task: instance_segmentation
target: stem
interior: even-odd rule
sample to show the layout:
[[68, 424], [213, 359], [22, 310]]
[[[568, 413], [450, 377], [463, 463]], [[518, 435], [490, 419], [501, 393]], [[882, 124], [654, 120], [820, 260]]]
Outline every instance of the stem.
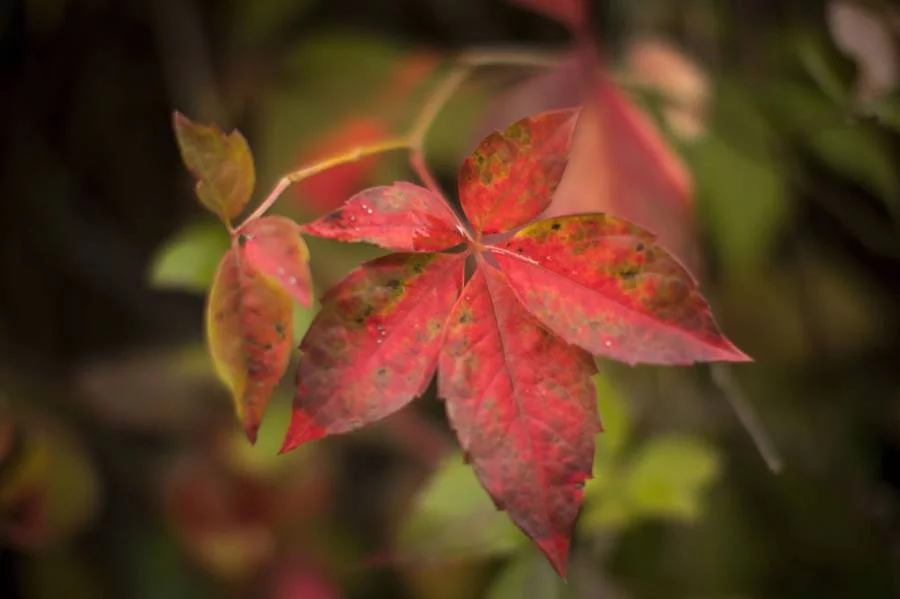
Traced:
[[409, 149], [411, 144], [407, 138], [397, 138], [386, 140], [372, 145], [356, 147], [343, 153], [290, 173], [281, 178], [269, 194], [251, 215], [246, 218], [235, 230], [239, 231], [250, 222], [264, 215], [290, 185], [329, 169], [346, 163], [353, 162], [365, 157], [390, 151]]
[[435, 178], [428, 166], [422, 149], [417, 147], [411, 147], [409, 154], [409, 160], [410, 166], [427, 188], [439, 195], [443, 195]]

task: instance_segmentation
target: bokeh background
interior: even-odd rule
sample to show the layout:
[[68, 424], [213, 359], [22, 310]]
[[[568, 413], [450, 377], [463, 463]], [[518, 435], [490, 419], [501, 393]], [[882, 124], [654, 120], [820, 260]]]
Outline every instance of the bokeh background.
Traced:
[[[458, 455], [433, 389], [413, 406], [370, 429], [276, 456], [289, 414], [291, 376], [285, 378], [253, 449], [242, 438], [203, 349], [203, 295], [226, 239], [216, 222], [197, 205], [170, 128], [171, 110], [244, 131], [256, 156], [260, 197], [285, 172], [309, 160], [402, 131], [456, 50], [513, 45], [531, 51], [563, 52], [569, 40], [560, 25], [498, 0], [6, 0], [0, 4], [0, 467], [0, 597], [7, 598], [475, 598], [886, 598], [900, 596], [900, 11], [888, 1], [606, 0], [595, 3], [593, 19], [610, 68], [647, 111], [691, 173], [693, 200], [683, 207], [697, 227], [659, 217], [651, 196], [648, 215], [697, 250], [696, 272], [724, 331], [757, 362], [732, 368], [630, 368], [603, 362], [596, 383], [604, 426], [565, 586], [492, 505]], [[544, 107], [567, 102], [565, 85], [541, 83], [534, 68], [496, 68], [479, 71], [446, 108], [429, 138], [428, 156], [444, 187], [452, 191], [458, 162], [485, 132]], [[365, 186], [412, 178], [402, 157], [386, 156], [343, 167], [287, 192], [277, 209], [302, 220], [314, 217]], [[375, 251], [311, 240], [316, 285], [322, 291]], [[784, 469], [772, 473], [749, 432], [770, 437]], [[296, 310], [301, 332], [313, 314]]]

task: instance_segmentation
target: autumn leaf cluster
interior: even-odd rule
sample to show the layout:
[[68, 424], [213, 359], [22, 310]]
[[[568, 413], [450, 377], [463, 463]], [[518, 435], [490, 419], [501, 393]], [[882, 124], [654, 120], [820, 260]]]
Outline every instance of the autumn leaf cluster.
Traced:
[[[542, 550], [556, 570], [563, 576], [572, 532], [583, 498], [583, 486], [592, 473], [595, 434], [601, 430], [592, 380], [595, 356], [631, 363], [685, 365], [700, 361], [743, 361], [749, 359], [721, 334], [692, 275], [645, 229], [609, 214], [593, 213], [543, 217], [566, 172], [581, 107], [534, 114], [486, 137], [461, 165], [457, 178], [460, 214], [433, 184], [398, 183], [363, 190], [320, 219], [301, 225], [283, 217], [254, 214], [236, 227], [231, 223], [247, 206], [255, 180], [252, 157], [243, 136], [192, 122], [178, 113], [173, 122], [185, 163], [195, 178], [199, 200], [223, 220], [231, 232], [232, 246], [221, 259], [209, 295], [207, 317], [208, 345], [218, 372], [232, 390], [239, 420], [253, 442], [269, 397], [289, 366], [292, 341], [292, 302], [308, 306], [313, 298], [304, 234], [346, 242], [366, 242], [394, 252], [361, 265], [320, 298], [321, 307], [299, 347], [293, 413], [282, 451], [331, 435], [350, 432], [391, 415], [425, 392], [433, 378], [464, 453], [493, 502]], [[582, 19], [574, 1], [560, 18]]]

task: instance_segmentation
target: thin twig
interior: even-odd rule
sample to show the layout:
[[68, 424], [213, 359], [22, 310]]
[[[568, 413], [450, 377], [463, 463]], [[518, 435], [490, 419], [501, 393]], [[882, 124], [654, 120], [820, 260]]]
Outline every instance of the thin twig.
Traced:
[[750, 436], [762, 458], [773, 473], [779, 473], [783, 466], [782, 458], [761, 422], [758, 415], [745, 395], [735, 380], [729, 366], [725, 364], [711, 364], [711, 370], [712, 380], [725, 396], [741, 423]]
[[249, 223], [265, 214], [277, 200], [282, 193], [292, 184], [339, 165], [356, 161], [365, 157], [390, 151], [410, 149], [410, 142], [405, 138], [394, 138], [368, 146], [360, 146], [293, 172], [281, 178], [266, 198], [251, 215], [246, 218], [236, 229], [238, 231]]

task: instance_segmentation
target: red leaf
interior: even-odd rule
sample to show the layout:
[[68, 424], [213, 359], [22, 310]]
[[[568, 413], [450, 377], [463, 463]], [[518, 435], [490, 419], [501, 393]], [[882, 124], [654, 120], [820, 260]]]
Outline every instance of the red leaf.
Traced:
[[586, 27], [588, 19], [588, 8], [586, 0], [509, 0], [513, 3], [547, 16], [562, 23], [574, 31], [579, 31]]
[[435, 251], [449, 248], [466, 241], [461, 233], [463, 226], [445, 200], [432, 191], [410, 183], [398, 182], [391, 186], [374, 187], [358, 193], [333, 212], [303, 227], [310, 235], [343, 241], [368, 242], [389, 249], [400, 251]]
[[241, 212], [250, 199], [255, 183], [255, 173], [252, 154], [244, 137], [236, 130], [227, 135], [215, 125], [208, 126], [195, 123], [176, 111], [173, 116], [173, 125], [183, 161], [196, 180], [196, 193], [201, 203], [227, 223]]
[[502, 232], [523, 225], [537, 217], [548, 205], [565, 171], [572, 135], [579, 112], [576, 108], [544, 113], [518, 121], [504, 131], [490, 134], [463, 163], [459, 175], [460, 200], [465, 214], [478, 232], [488, 234]]
[[282, 452], [327, 435], [346, 432], [383, 418], [401, 408], [424, 391], [434, 372], [445, 321], [462, 284], [464, 260], [462, 255], [418, 254], [393, 254], [372, 261], [355, 270], [322, 298], [322, 307], [300, 347], [301, 354], [297, 371], [297, 387], [292, 418]]
[[301, 234], [301, 228], [290, 219], [278, 216], [258, 218], [250, 222], [242, 228], [239, 240], [242, 248], [242, 254], [255, 270], [275, 281], [300, 304], [308, 307], [311, 303], [311, 277], [308, 265], [309, 253]]
[[[383, 156], [374, 155], [336, 166], [297, 183], [294, 188], [294, 192], [300, 204], [319, 213], [323, 213], [335, 209], [366, 182], [383, 159]], [[384, 123], [373, 117], [354, 117], [346, 120], [330, 130], [327, 135], [315, 142], [311, 150], [303, 154], [298, 163], [305, 165], [343, 153], [355, 147], [373, 144], [390, 136], [390, 132]]]
[[207, 329], [208, 343], [216, 369], [220, 377], [231, 389], [238, 417], [250, 441], [254, 442], [268, 400], [287, 367], [293, 335], [292, 330], [292, 303], [289, 295], [258, 273], [247, 260], [231, 249], [224, 256], [218, 267], [208, 299], [207, 314]]
[[595, 435], [600, 429], [597, 417], [595, 393], [590, 378], [595, 371], [590, 355], [556, 338], [523, 309], [499, 271], [482, 266], [468, 283], [448, 320], [446, 341], [440, 357], [439, 393], [446, 401], [449, 419], [479, 478], [499, 508], [507, 511], [513, 522], [538, 544], [560, 576], [565, 576], [566, 562], [572, 529], [583, 498], [582, 485], [591, 476]]
[[749, 361], [748, 357], [728, 341], [717, 328], [708, 306], [691, 275], [673, 258], [654, 242], [654, 236], [632, 224], [607, 215], [591, 214], [542, 220], [523, 229], [501, 244], [502, 252], [494, 250], [494, 255], [526, 308], [563, 339], [593, 353], [632, 364], [643, 363], [682, 365], [703, 361]]
[[609, 213], [649, 229], [658, 235], [660, 244], [676, 254], [692, 267], [697, 264], [690, 175], [678, 157], [667, 145], [653, 123], [626, 96], [604, 77], [600, 75], [595, 94], [583, 112], [575, 132], [569, 167], [558, 187], [558, 191], [544, 217], [591, 212]]

